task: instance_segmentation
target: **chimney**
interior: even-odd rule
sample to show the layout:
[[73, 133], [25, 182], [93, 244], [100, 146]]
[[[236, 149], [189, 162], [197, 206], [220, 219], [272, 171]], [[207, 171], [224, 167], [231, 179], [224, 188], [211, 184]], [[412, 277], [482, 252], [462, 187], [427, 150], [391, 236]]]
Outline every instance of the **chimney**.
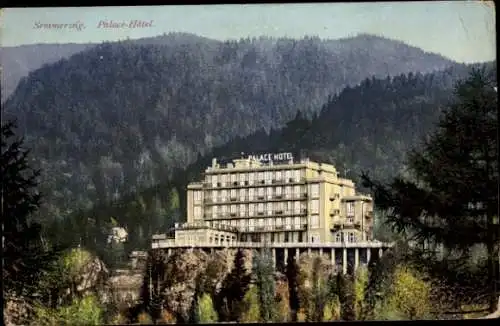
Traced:
[[212, 160], [212, 168], [216, 168], [217, 164], [217, 160], [218, 159], [214, 158]]

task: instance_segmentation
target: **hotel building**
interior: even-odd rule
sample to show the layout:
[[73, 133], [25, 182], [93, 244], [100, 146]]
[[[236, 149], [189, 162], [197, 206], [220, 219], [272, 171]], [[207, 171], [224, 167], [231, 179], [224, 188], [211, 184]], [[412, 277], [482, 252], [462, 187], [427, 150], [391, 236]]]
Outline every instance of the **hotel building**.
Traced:
[[187, 191], [187, 223], [176, 226], [174, 240], [158, 235], [153, 237], [153, 248], [198, 247], [210, 248], [223, 247], [235, 247], [258, 248], [265, 246], [272, 248], [274, 258], [281, 254], [280, 260], [286, 260], [290, 250], [297, 249], [291, 254], [299, 254], [303, 251], [318, 251], [323, 254], [327, 251], [334, 264], [336, 263], [335, 251], [350, 248], [354, 257], [350, 260], [348, 250], [344, 250], [340, 264], [346, 269], [348, 259], [356, 266], [360, 263], [360, 254], [363, 256], [361, 260], [366, 263], [369, 259], [372, 249], [385, 249], [391, 245], [373, 241], [373, 202], [372, 197], [356, 193], [355, 186], [351, 180], [341, 178], [334, 166], [305, 160], [295, 162], [290, 153], [282, 153], [248, 157], [234, 160], [225, 164], [219, 164], [215, 158], [211, 166], [207, 168], [202, 181], [189, 184]]

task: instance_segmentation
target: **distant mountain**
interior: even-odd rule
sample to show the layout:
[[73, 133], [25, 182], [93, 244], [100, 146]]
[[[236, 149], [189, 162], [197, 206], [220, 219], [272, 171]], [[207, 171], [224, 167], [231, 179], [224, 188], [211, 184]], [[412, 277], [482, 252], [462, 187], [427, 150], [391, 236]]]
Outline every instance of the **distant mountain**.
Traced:
[[33, 45], [25, 45], [13, 47], [2, 47], [0, 51], [0, 65], [2, 66], [1, 97], [2, 103], [12, 94], [21, 78], [27, 76], [30, 72], [40, 68], [46, 64], [51, 64], [56, 62], [63, 58], [67, 58], [74, 54], [83, 51], [95, 45], [93, 44], [35, 44]]
[[[367, 35], [339, 40], [324, 40], [308, 37], [300, 40], [263, 38], [221, 42], [186, 34], [167, 34], [156, 38], [100, 44], [29, 73], [20, 83], [4, 107], [5, 118], [17, 118], [28, 145], [34, 149], [38, 165], [44, 170], [44, 183], [50, 204], [65, 210], [81, 206], [90, 206], [101, 200], [105, 201], [167, 179], [175, 168], [184, 167], [215, 146], [222, 145], [237, 136], [243, 137], [261, 129], [278, 128], [293, 118], [299, 109], [307, 116], [317, 113], [330, 96], [338, 94], [346, 87], [353, 87], [369, 77], [381, 78], [412, 72], [426, 73], [449, 67], [453, 62], [441, 56], [388, 39]], [[347, 105], [345, 110], [353, 110]]]

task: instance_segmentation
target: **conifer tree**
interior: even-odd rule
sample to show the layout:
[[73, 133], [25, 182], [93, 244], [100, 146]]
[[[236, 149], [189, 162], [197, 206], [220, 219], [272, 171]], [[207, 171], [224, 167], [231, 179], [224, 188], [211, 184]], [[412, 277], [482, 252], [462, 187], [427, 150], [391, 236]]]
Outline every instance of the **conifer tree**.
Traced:
[[[484, 70], [474, 70], [468, 79], [457, 83], [455, 91], [456, 99], [443, 112], [436, 131], [425, 139], [421, 148], [412, 150], [408, 157], [408, 167], [412, 177], [398, 177], [388, 184], [371, 180], [367, 175], [363, 175], [364, 185], [374, 191], [376, 204], [387, 213], [388, 221], [396, 231], [407, 236], [414, 245], [412, 249], [421, 265], [447, 280], [457, 288], [463, 290], [468, 287], [472, 291], [457, 297], [484, 296], [480, 289], [489, 288], [491, 309], [495, 310], [498, 293], [494, 290], [498, 285], [498, 136], [498, 117], [496, 82], [490, 73]], [[488, 279], [458, 277], [460, 272], [471, 257], [471, 248], [479, 244], [486, 245], [488, 253]]]
[[30, 168], [28, 159], [29, 151], [23, 148], [23, 139], [14, 139], [14, 131], [16, 126], [14, 122], [9, 122], [2, 125], [1, 130], [1, 167], [2, 187], [1, 191], [2, 201], [1, 211], [2, 215], [2, 250], [3, 294], [5, 299], [7, 293], [30, 298], [37, 290], [37, 286], [43, 274], [48, 271], [62, 249], [49, 248], [43, 239], [41, 225], [33, 220], [32, 215], [40, 206], [41, 196], [37, 191], [39, 172]]
[[258, 289], [261, 320], [263, 322], [272, 322], [275, 317], [275, 289], [274, 268], [272, 259], [268, 248], [265, 248], [263, 252], [255, 258], [254, 272], [256, 279], [256, 284]]
[[[227, 302], [229, 316], [226, 316], [230, 319], [227, 321], [237, 321], [241, 313], [241, 305], [246, 292], [247, 292], [250, 282], [250, 276], [245, 267], [245, 257], [242, 249], [238, 249], [235, 256], [233, 268], [229, 275], [226, 278], [220, 295], [223, 302]], [[219, 315], [224, 319], [224, 313]]]
[[291, 311], [291, 317], [292, 321], [297, 322], [297, 314], [300, 307], [299, 306], [298, 279], [297, 278], [299, 269], [295, 257], [292, 255], [287, 256], [286, 276], [288, 281], [289, 295], [289, 304]]

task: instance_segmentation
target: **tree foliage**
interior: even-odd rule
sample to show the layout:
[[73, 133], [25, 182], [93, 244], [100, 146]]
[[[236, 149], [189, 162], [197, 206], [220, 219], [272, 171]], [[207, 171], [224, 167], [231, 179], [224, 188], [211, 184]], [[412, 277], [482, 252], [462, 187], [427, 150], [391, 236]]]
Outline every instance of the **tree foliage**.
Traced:
[[103, 315], [103, 311], [96, 296], [89, 295], [82, 298], [77, 298], [69, 305], [56, 308], [48, 308], [44, 306], [38, 306], [35, 310], [35, 317], [32, 325], [42, 326], [63, 325], [75, 325], [79, 326], [90, 325], [101, 325], [103, 321], [102, 317]]
[[274, 271], [275, 273], [273, 262], [270, 251], [267, 247], [262, 252], [255, 257], [254, 269], [255, 281], [258, 291], [261, 322], [270, 322], [274, 320], [276, 315], [275, 304], [275, 284]]
[[296, 259], [293, 255], [288, 255], [287, 260], [286, 271], [285, 271], [288, 283], [289, 295], [289, 304], [291, 312], [291, 321], [297, 321], [297, 315], [299, 308], [299, 286], [297, 278], [298, 276], [299, 270]]
[[219, 316], [224, 321], [237, 321], [241, 314], [242, 304], [244, 296], [247, 291], [250, 284], [251, 277], [245, 266], [245, 256], [242, 249], [238, 249], [235, 255], [233, 267], [231, 271], [224, 281], [222, 288], [217, 297], [218, 300]]
[[260, 321], [261, 317], [259, 302], [259, 294], [257, 286], [251, 285], [249, 289], [245, 295], [243, 302], [243, 306], [244, 308], [240, 320], [241, 323], [257, 323]]
[[[365, 174], [364, 184], [375, 192], [375, 201], [380, 208], [388, 213], [388, 222], [396, 231], [406, 235], [413, 245], [411, 248], [423, 268], [432, 274], [442, 276], [449, 284], [466, 291], [479, 299], [488, 288], [491, 294], [495, 283], [498, 279], [497, 254], [495, 254], [499, 225], [493, 223], [497, 217], [498, 199], [498, 144], [497, 95], [493, 87], [495, 83], [494, 76], [487, 70], [473, 70], [468, 79], [457, 83], [455, 91], [455, 100], [443, 111], [436, 130], [425, 139], [421, 147], [414, 150], [409, 154], [408, 165], [410, 177], [397, 177], [388, 184], [374, 181]], [[475, 276], [469, 273], [467, 263], [471, 258], [471, 248], [478, 244], [485, 244], [488, 248], [490, 274], [486, 285], [480, 274]]]
[[420, 275], [416, 271], [412, 270], [405, 266], [398, 266], [395, 272], [394, 279], [389, 296], [385, 298], [384, 303], [381, 307], [382, 311], [394, 314], [395, 313], [400, 316], [405, 320], [425, 319], [430, 316], [431, 308], [430, 293], [431, 291], [430, 284], [426, 283]]
[[212, 299], [210, 294], [206, 293], [204, 293], [198, 301], [198, 311], [199, 321], [202, 323], [214, 323], [218, 321], [218, 317], [217, 313], [214, 308]]
[[1, 126], [2, 137], [1, 142], [2, 151], [1, 155], [2, 197], [2, 265], [4, 298], [7, 293], [12, 293], [19, 296], [32, 296], [37, 290], [38, 283], [45, 273], [51, 270], [50, 265], [57, 258], [58, 251], [44, 239], [41, 225], [34, 220], [33, 215], [40, 205], [41, 197], [37, 189], [39, 172], [30, 168], [28, 156], [29, 151], [23, 148], [23, 139], [14, 139], [15, 122], [7, 122]]

